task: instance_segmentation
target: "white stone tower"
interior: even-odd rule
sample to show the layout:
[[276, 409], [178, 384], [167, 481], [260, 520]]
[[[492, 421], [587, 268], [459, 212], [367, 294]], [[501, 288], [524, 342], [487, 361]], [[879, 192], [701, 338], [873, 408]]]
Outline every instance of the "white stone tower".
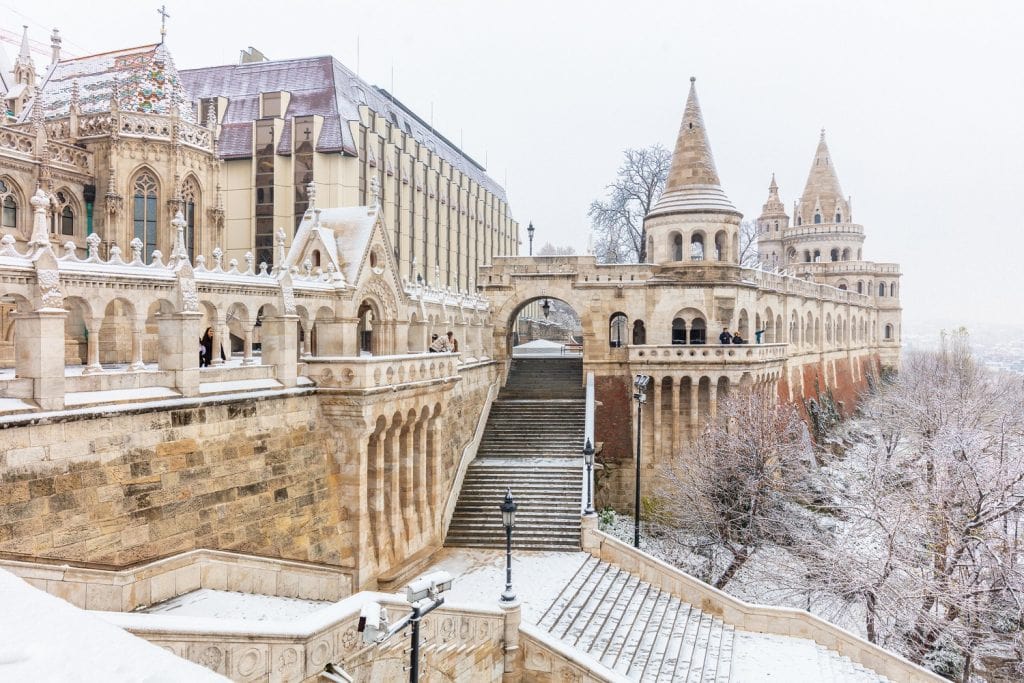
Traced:
[[776, 180], [773, 173], [770, 184], [768, 198], [757, 221], [758, 245], [758, 251], [760, 262], [765, 269], [779, 269], [785, 265], [785, 251], [783, 245], [783, 237], [789, 227], [789, 217], [786, 213], [784, 205], [779, 196]]
[[664, 192], [645, 219], [648, 244], [648, 260], [659, 265], [696, 261], [715, 261], [734, 265], [738, 263], [738, 243], [739, 225], [742, 215], [727, 197], [720, 184], [695, 88], [695, 78], [691, 78], [691, 84]]

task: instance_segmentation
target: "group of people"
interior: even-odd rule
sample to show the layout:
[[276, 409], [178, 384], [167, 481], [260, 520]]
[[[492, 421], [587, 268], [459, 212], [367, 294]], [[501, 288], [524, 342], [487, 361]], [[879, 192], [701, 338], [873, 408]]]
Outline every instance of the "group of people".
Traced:
[[437, 333], [432, 334], [428, 352], [435, 353], [459, 352], [459, 347], [458, 342], [452, 331], [448, 331], [445, 337], [440, 337]]
[[[732, 333], [730, 333], [727, 327], [724, 327], [719, 337], [719, 341], [721, 345], [738, 344], [744, 344], [749, 342], [742, 337], [739, 331]], [[761, 338], [765, 330], [764, 329], [755, 331], [756, 341], [757, 345], [761, 343]]]

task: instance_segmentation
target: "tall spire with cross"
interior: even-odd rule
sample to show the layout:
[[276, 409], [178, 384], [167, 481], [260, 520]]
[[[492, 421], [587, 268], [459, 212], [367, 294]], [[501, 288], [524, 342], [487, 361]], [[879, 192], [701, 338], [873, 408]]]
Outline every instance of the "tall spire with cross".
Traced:
[[167, 13], [165, 4], [158, 9], [158, 13], [161, 17], [161, 37], [160, 42], [162, 45], [165, 41], [167, 31], [166, 30], [166, 20], [171, 16]]

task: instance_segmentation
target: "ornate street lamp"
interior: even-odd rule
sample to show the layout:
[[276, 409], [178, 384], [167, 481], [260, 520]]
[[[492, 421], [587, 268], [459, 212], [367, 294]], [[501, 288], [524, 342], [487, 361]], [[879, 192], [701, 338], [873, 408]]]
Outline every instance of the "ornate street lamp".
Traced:
[[635, 461], [636, 465], [635, 478], [634, 542], [634, 547], [639, 549], [640, 529], [641, 499], [641, 451], [642, 417], [642, 406], [646, 401], [646, 389], [652, 377], [645, 375], [637, 375], [634, 382], [636, 390], [632, 397], [637, 401], [637, 423]]
[[529, 255], [532, 256], [532, 246], [534, 237], [535, 229], [531, 221], [528, 226], [527, 230], [528, 234], [529, 246]]
[[587, 492], [586, 507], [584, 511], [584, 515], [592, 515], [596, 512], [593, 506], [592, 491], [592, 472], [594, 461], [595, 450], [590, 439], [587, 438], [583, 452], [585, 463], [587, 470]]
[[508, 486], [504, 500], [500, 506], [501, 513], [506, 535], [506, 586], [504, 591], [501, 596], [501, 602], [506, 603], [515, 601], [516, 595], [512, 589], [512, 581], [511, 574], [512, 570], [511, 561], [511, 536], [515, 521], [515, 514], [517, 509], [517, 505], [512, 496], [510, 487]]
[[552, 307], [549, 299], [545, 299], [541, 307], [544, 315], [545, 319], [548, 319]]

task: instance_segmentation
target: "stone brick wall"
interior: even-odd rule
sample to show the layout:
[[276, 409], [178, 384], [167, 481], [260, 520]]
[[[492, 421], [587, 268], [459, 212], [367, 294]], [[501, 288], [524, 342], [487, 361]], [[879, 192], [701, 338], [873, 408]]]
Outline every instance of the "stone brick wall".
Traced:
[[196, 548], [235, 550], [264, 556], [337, 564], [341, 556], [335, 465], [318, 424], [317, 398], [299, 393], [274, 397], [199, 402], [184, 408], [140, 408], [97, 416], [68, 414], [48, 422], [0, 428], [4, 448], [0, 453], [0, 553], [120, 567]]

